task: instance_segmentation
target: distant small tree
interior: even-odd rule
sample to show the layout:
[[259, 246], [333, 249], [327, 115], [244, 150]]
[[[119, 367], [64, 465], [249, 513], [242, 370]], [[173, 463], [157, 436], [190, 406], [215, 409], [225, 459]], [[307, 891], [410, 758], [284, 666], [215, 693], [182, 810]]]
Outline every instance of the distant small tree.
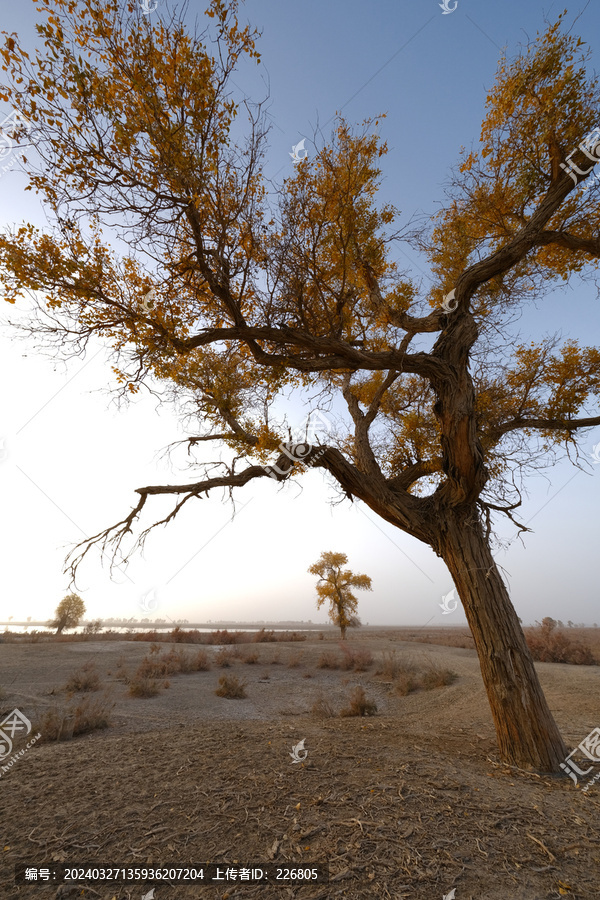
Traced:
[[89, 622], [85, 625], [84, 632], [86, 634], [97, 634], [101, 631], [103, 626], [101, 619], [97, 619]]
[[351, 588], [362, 590], [372, 590], [371, 578], [364, 574], [354, 574], [350, 569], [341, 569], [348, 563], [347, 554], [330, 552], [322, 552], [320, 559], [316, 563], [309, 567], [308, 572], [319, 577], [317, 585], [317, 607], [319, 608], [328, 600], [330, 604], [329, 615], [334, 625], [340, 628], [342, 640], [344, 640], [347, 627], [357, 627], [361, 624], [359, 619], [356, 615], [357, 599], [352, 592]]
[[55, 618], [49, 623], [49, 627], [56, 628], [56, 634], [60, 634], [65, 629], [76, 628], [85, 611], [85, 604], [81, 597], [72, 593], [65, 596], [58, 605], [55, 612]]

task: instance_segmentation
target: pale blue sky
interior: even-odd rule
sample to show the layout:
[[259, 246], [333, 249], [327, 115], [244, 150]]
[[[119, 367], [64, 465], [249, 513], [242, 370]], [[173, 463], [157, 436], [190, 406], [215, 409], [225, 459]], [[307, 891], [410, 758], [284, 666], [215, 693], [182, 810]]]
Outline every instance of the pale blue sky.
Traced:
[[[381, 199], [396, 205], [404, 223], [415, 213], [435, 214], [444, 199], [443, 185], [463, 146], [476, 142], [500, 52], [506, 44], [510, 56], [563, 8], [563, 4], [507, 1], [483, 4], [460, 0], [454, 13], [444, 15], [436, 0], [395, 2], [248, 0], [241, 15], [263, 30], [261, 67], [245, 65], [233, 79], [240, 90], [259, 100], [268, 84], [271, 130], [265, 174], [277, 182], [294, 170], [289, 151], [304, 136], [308, 153], [317, 127], [328, 136], [336, 110], [355, 122], [386, 112], [379, 130], [388, 143]], [[140, 616], [139, 596], [154, 587], [159, 605], [153, 615], [168, 619], [327, 619], [315, 606], [314, 578], [305, 572], [324, 550], [346, 551], [351, 567], [372, 577], [374, 591], [360, 595], [359, 615], [370, 624], [458, 624], [465, 621], [461, 609], [444, 617], [438, 604], [453, 585], [443, 563], [428, 548], [379, 519], [359, 502], [328, 506], [333, 493], [318, 472], [310, 472], [301, 485], [281, 489], [269, 479], [240, 491], [237, 517], [231, 522], [231, 507], [217, 495], [188, 505], [173, 524], [155, 531], [126, 571], [112, 582], [95, 553], [79, 572], [78, 587], [91, 617]], [[190, 471], [177, 472], [156, 458], [162, 447], [184, 436], [175, 413], [145, 395], [121, 413], [111, 404], [107, 389], [114, 383], [106, 353], [99, 346], [67, 366], [50, 362], [3, 327], [0, 332], [0, 434], [7, 452], [0, 466], [1, 517], [0, 616], [48, 618], [68, 587], [61, 570], [66, 548], [122, 518], [136, 501], [135, 488], [147, 484], [193, 480]], [[547, 615], [591, 624], [600, 618], [596, 577], [599, 465], [590, 464], [588, 476], [564, 462], [531, 482], [521, 516], [535, 531], [497, 554], [518, 612], [526, 623]], [[599, 338], [597, 291], [574, 280], [568, 288], [555, 291], [522, 317], [522, 330], [534, 340], [554, 330], [591, 344]], [[7, 227], [26, 219], [45, 226], [44, 214], [17, 171], [0, 177], [0, 222]], [[15, 4], [0, 0], [1, 28], [33, 39], [34, 4], [27, 0]], [[570, 7], [569, 21], [585, 9], [573, 32], [591, 40], [597, 70], [600, 48], [599, 9], [581, 2]], [[428, 288], [427, 264], [403, 245], [397, 260]], [[600, 440], [600, 428], [587, 434], [582, 445], [589, 453]], [[154, 518], [165, 514], [168, 505], [157, 499], [149, 508]], [[499, 529], [508, 539], [516, 530], [504, 522]], [[190, 20], [205, 6], [191, 1]]]

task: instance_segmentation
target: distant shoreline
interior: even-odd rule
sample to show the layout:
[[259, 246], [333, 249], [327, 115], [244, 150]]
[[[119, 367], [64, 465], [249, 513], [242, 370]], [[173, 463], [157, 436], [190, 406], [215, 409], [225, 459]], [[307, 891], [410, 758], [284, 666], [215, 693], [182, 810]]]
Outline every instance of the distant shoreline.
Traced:
[[[311, 631], [318, 631], [326, 629], [337, 630], [337, 626], [327, 623], [287, 622], [234, 622], [228, 621], [203, 623], [159, 622], [128, 622], [102, 621], [102, 630], [109, 630], [113, 628], [126, 629], [171, 630], [177, 627], [184, 631], [197, 629], [214, 630], [238, 630], [242, 629], [265, 630], [275, 629]], [[427, 627], [422, 625], [400, 624], [366, 624], [352, 630], [358, 631], [378, 629], [397, 629], [402, 628], [421, 629]], [[47, 622], [10, 621], [12, 622], [0, 622], [0, 628], [5, 627], [47, 628]], [[465, 624], [444, 623], [443, 625], [434, 626], [428, 625], [429, 628], [466, 628]], [[88, 620], [84, 620], [79, 627], [85, 627]]]

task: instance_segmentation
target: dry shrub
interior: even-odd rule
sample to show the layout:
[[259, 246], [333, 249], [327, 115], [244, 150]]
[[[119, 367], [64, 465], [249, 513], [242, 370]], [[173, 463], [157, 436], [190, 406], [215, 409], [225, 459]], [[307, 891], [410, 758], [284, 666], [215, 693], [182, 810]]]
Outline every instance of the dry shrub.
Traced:
[[252, 642], [256, 643], [271, 642], [275, 642], [277, 639], [273, 630], [266, 631], [263, 627], [257, 632], [252, 635]]
[[36, 729], [42, 734], [41, 741], [66, 741], [78, 735], [92, 732], [109, 726], [111, 717], [111, 711], [115, 704], [106, 691], [102, 697], [83, 697], [76, 701], [61, 707], [54, 705], [44, 713]]
[[421, 674], [420, 679], [421, 686], [425, 690], [431, 690], [440, 687], [447, 686], [454, 683], [458, 677], [456, 673], [435, 663], [430, 663], [427, 669]]
[[210, 633], [209, 638], [209, 643], [219, 645], [227, 645], [240, 643], [243, 640], [245, 636], [243, 632], [230, 632], [226, 629], [224, 630], [220, 630]]
[[303, 651], [296, 651], [292, 653], [288, 661], [288, 668], [294, 668], [300, 666], [304, 653]]
[[235, 654], [230, 650], [222, 649], [217, 652], [215, 656], [215, 665], [222, 667], [230, 667], [235, 658]]
[[342, 661], [340, 657], [334, 652], [329, 650], [322, 653], [317, 665], [318, 668], [333, 669], [338, 669], [341, 667]]
[[189, 643], [196, 644], [205, 642], [205, 637], [202, 633], [195, 629], [185, 630], [178, 626], [176, 626], [168, 635], [168, 639], [173, 642], [180, 643]]
[[414, 672], [414, 665], [410, 662], [398, 658], [395, 651], [383, 651], [380, 665], [376, 672], [377, 676], [383, 677], [392, 682], [401, 674]]
[[131, 697], [140, 698], [148, 698], [157, 696], [160, 692], [162, 686], [154, 679], [137, 674], [130, 682], [129, 687], [129, 693]]
[[199, 650], [194, 659], [194, 671], [206, 671], [211, 668], [209, 659], [207, 654], [205, 650]]
[[351, 648], [344, 642], [340, 642], [340, 648], [343, 654], [341, 663], [341, 667], [346, 670], [353, 670], [359, 672], [364, 672], [373, 664], [373, 657], [369, 650], [361, 648]]
[[143, 658], [138, 667], [136, 675], [143, 678], [161, 678], [169, 675], [182, 673], [187, 674], [198, 670], [197, 665], [197, 658], [183, 651], [172, 648], [167, 654], [163, 654], [151, 651], [150, 655]]
[[598, 663], [591, 650], [580, 642], [572, 639], [563, 631], [557, 628], [557, 622], [549, 617], [545, 617], [537, 628], [529, 630], [526, 634], [526, 640], [534, 660], [542, 662], [553, 662], [580, 665], [597, 665]]
[[137, 633], [133, 635], [131, 639], [134, 641], [151, 642], [164, 642], [166, 636], [161, 632], [156, 631], [158, 630], [149, 630], [142, 633]]
[[196, 658], [186, 653], [180, 651], [177, 653], [179, 665], [179, 671], [184, 674], [188, 674], [196, 671]]
[[227, 675], [219, 677], [219, 686], [215, 692], [217, 696], [224, 697], [230, 699], [241, 699], [247, 697], [245, 689], [248, 683], [244, 680], [240, 681], [236, 676], [228, 676]]
[[171, 657], [171, 653], [164, 655], [158, 654], [144, 657], [141, 661], [136, 671], [135, 676], [136, 679], [148, 679], [159, 678], [179, 670], [174, 659]]
[[419, 686], [419, 682], [414, 672], [408, 670], [399, 672], [394, 682], [394, 691], [400, 696], [405, 696], [417, 690]]
[[280, 653], [278, 650], [277, 652], [275, 652], [270, 660], [270, 664], [273, 665], [277, 665], [281, 664]]
[[360, 686], [356, 686], [353, 690], [350, 700], [350, 705], [346, 708], [341, 710], [339, 715], [343, 717], [366, 716], [373, 716], [377, 711], [377, 705], [366, 697], [364, 688]]
[[243, 654], [241, 661], [246, 664], [256, 664], [259, 660], [259, 655], [258, 651], [250, 650]]
[[335, 717], [337, 714], [335, 709], [328, 699], [321, 695], [320, 694], [311, 707], [311, 712], [315, 717], [323, 719]]
[[176, 626], [170, 633], [170, 639], [172, 642], [179, 643], [187, 642], [187, 633], [180, 628], [180, 626]]
[[276, 637], [276, 641], [291, 642], [299, 642], [304, 641], [308, 638], [306, 635], [293, 631], [295, 632], [285, 632], [279, 633]]
[[65, 691], [72, 693], [98, 691], [101, 686], [99, 674], [93, 661], [88, 661], [77, 670], [72, 673], [65, 686]]

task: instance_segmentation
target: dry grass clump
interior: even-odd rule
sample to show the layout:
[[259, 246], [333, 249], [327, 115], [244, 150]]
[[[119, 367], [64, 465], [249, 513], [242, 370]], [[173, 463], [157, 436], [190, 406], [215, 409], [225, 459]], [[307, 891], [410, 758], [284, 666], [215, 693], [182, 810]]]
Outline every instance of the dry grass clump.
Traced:
[[397, 656], [396, 651], [383, 651], [381, 662], [375, 674], [388, 680], [393, 681], [401, 674], [408, 672], [414, 672], [414, 664], [401, 659]]
[[116, 663], [116, 680], [128, 684], [130, 679], [129, 670], [122, 655]]
[[155, 630], [148, 630], [142, 633], [136, 633], [131, 638], [132, 641], [149, 642], [165, 642], [169, 640], [169, 635]]
[[90, 733], [96, 730], [108, 727], [111, 719], [111, 713], [114, 703], [111, 699], [109, 692], [105, 692], [102, 697], [83, 697], [74, 702], [61, 706], [56, 704], [45, 711], [35, 729], [42, 734], [41, 741], [65, 741], [82, 734]]
[[342, 661], [338, 654], [330, 650], [326, 650], [321, 655], [317, 664], [317, 668], [333, 669], [337, 669], [341, 668]]
[[419, 680], [415, 671], [406, 667], [405, 670], [399, 671], [394, 681], [394, 691], [400, 696], [405, 696], [419, 689]]
[[316, 717], [322, 719], [335, 717], [337, 713], [334, 707], [328, 699], [321, 694], [316, 699], [311, 708], [311, 713]]
[[227, 645], [236, 644], [247, 640], [247, 635], [243, 632], [230, 632], [226, 629], [212, 632], [208, 635], [208, 643], [215, 645]]
[[597, 665], [598, 663], [591, 650], [579, 641], [571, 639], [566, 632], [557, 627], [558, 623], [550, 617], [545, 617], [537, 628], [525, 631], [526, 640], [534, 660], [542, 662], [553, 662], [580, 665]]
[[377, 675], [392, 683], [395, 693], [402, 697], [419, 690], [430, 690], [440, 687], [449, 685], [455, 682], [458, 676], [453, 672], [430, 661], [420, 670], [413, 660], [399, 658], [394, 651], [384, 651], [380, 665], [376, 672]]
[[304, 651], [294, 651], [290, 656], [287, 664], [289, 668], [296, 668], [300, 666], [302, 659], [304, 655]]
[[129, 695], [134, 698], [143, 699], [154, 697], [160, 693], [161, 689], [161, 685], [154, 679], [147, 676], [136, 674], [129, 683]]
[[98, 691], [101, 686], [99, 674], [93, 661], [88, 661], [77, 670], [72, 673], [65, 685], [65, 691], [70, 693]]
[[255, 664], [259, 661], [260, 657], [258, 651], [254, 650], [249, 650], [244, 653], [241, 657], [241, 662], [248, 664]]
[[153, 679], [160, 678], [175, 674], [187, 674], [197, 671], [204, 671], [210, 668], [206, 651], [200, 650], [195, 656], [180, 650], [172, 649], [166, 654], [160, 652], [160, 648], [156, 649], [156, 645], [152, 644], [149, 655], [142, 659], [136, 671], [136, 677]]
[[236, 655], [232, 650], [228, 650], [223, 648], [216, 653], [214, 661], [216, 666], [223, 667], [230, 667], [233, 663], [235, 661]]
[[208, 671], [211, 667], [211, 665], [207, 654], [205, 650], [199, 650], [194, 658], [194, 671]]
[[341, 710], [339, 714], [342, 717], [369, 716], [375, 715], [377, 711], [377, 705], [366, 697], [364, 688], [360, 686], [356, 686], [352, 692], [349, 706]]
[[259, 631], [255, 632], [252, 636], [252, 642], [256, 643], [271, 642], [275, 642], [277, 639], [273, 630], [266, 631], [263, 627]]
[[449, 669], [442, 667], [432, 662], [427, 669], [420, 675], [420, 684], [423, 690], [432, 690], [441, 687], [453, 684], [458, 678], [457, 674]]
[[245, 689], [248, 683], [244, 680], [240, 681], [236, 676], [232, 676], [224, 675], [219, 678], [219, 686], [214, 693], [218, 696], [230, 699], [244, 699], [247, 695]]
[[341, 667], [346, 670], [352, 670], [358, 672], [362, 672], [367, 671], [369, 667], [373, 664], [373, 656], [370, 651], [363, 648], [351, 648], [344, 642], [340, 642], [340, 647], [342, 654]]

